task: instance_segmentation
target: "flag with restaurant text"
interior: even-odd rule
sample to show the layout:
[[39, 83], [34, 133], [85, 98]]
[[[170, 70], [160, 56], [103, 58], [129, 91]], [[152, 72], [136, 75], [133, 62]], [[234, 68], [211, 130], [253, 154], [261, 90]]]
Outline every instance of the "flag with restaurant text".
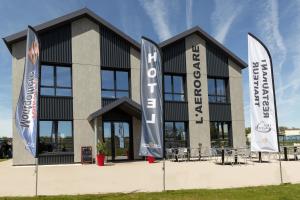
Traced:
[[249, 76], [250, 98], [250, 109], [251, 131], [251, 151], [270, 152], [278, 152], [278, 131], [276, 107], [276, 101], [275, 96], [273, 75], [271, 55], [265, 45], [261, 41], [251, 34], [248, 34], [248, 54]]

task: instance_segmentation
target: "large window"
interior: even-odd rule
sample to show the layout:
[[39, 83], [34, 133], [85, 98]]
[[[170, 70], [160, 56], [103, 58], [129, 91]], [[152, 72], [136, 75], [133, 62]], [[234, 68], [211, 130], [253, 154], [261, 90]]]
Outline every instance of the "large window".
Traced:
[[227, 102], [226, 81], [225, 79], [217, 79], [209, 78], [208, 81], [208, 90], [209, 102], [214, 103], [225, 103]]
[[232, 146], [232, 142], [231, 131], [230, 132], [231, 127], [229, 122], [210, 122], [210, 128], [211, 142], [211, 146], [214, 147], [227, 147]]
[[38, 146], [39, 153], [58, 152], [73, 152], [73, 136], [72, 125], [72, 121], [40, 121], [39, 124], [39, 148]]
[[42, 65], [41, 68], [41, 95], [50, 96], [72, 96], [72, 86], [71, 71], [71, 67], [59, 66]]
[[165, 147], [168, 148], [174, 148], [183, 147], [187, 147], [187, 135], [186, 126], [185, 122], [165, 122]]
[[101, 70], [101, 77], [102, 85], [101, 83], [102, 91], [102, 98], [118, 98], [125, 97], [123, 96], [129, 97], [129, 75], [127, 71], [121, 71], [105, 70]]
[[169, 75], [165, 75], [164, 78], [164, 96], [166, 101], [185, 101], [184, 82], [184, 78], [181, 76]]

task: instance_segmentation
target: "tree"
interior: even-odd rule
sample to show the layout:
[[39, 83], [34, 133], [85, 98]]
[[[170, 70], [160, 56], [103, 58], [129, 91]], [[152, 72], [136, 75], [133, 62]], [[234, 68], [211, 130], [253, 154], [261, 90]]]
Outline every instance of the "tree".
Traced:
[[246, 127], [245, 130], [245, 132], [246, 136], [251, 133], [251, 128], [250, 127]]

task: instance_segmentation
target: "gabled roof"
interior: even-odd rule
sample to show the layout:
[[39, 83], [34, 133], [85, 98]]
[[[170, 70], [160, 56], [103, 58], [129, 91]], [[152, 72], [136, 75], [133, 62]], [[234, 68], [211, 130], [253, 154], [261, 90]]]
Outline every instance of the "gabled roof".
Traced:
[[[83, 17], [86, 17], [108, 28], [120, 36], [131, 44], [137, 49], [140, 50], [140, 44], [136, 41], [102, 18], [86, 7], [82, 9], [78, 10], [60, 17], [54, 19], [33, 27], [37, 32], [41, 33], [48, 30], [52, 29], [56, 27], [76, 20]], [[192, 28], [173, 37], [164, 41], [159, 44], [160, 47], [164, 47], [170, 44], [186, 37], [192, 34], [196, 33], [205, 40], [211, 42], [220, 48], [238, 65], [242, 68], [246, 68], [248, 66], [245, 62], [224, 46], [203, 30], [197, 26]], [[10, 35], [4, 38], [3, 39], [7, 46], [11, 52], [11, 47], [13, 43], [20, 41], [25, 39], [27, 33], [25, 29], [23, 31]]]
[[[97, 23], [101, 24], [110, 29], [114, 32], [133, 45], [135, 48], [140, 49], [140, 44], [133, 39], [105, 20], [99, 16], [89, 9], [88, 8], [85, 8], [78, 10], [65, 15], [46, 22], [39, 25], [33, 27], [38, 33], [43, 32], [56, 27], [60, 25], [68, 23], [76, 20], [83, 17], [86, 17], [96, 22]], [[24, 30], [17, 33], [8, 36], [4, 38], [3, 39], [7, 46], [10, 51], [11, 51], [11, 45], [16, 42], [25, 39], [28, 30]]]
[[134, 116], [139, 119], [141, 118], [141, 107], [139, 104], [132, 100], [127, 97], [123, 97], [105, 106], [91, 114], [89, 116], [87, 119], [89, 122], [98, 117], [110, 111], [115, 108], [118, 108], [132, 116]]
[[196, 26], [183, 32], [175, 36], [160, 43], [159, 46], [162, 48], [168, 45], [186, 37], [195, 33], [205, 40], [210, 42], [214, 44], [221, 49], [237, 64], [242, 68], [245, 68], [249, 65], [246, 63], [232, 52], [219, 42], [211, 36], [198, 26]]

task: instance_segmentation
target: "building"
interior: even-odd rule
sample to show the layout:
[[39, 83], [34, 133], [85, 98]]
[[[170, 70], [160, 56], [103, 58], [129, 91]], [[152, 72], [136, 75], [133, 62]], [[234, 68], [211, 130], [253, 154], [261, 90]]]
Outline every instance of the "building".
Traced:
[[[39, 112], [39, 164], [70, 163], [81, 161], [81, 146], [93, 146], [93, 158], [96, 152], [95, 147], [97, 140], [103, 139], [109, 145], [109, 153], [108, 158], [113, 160], [124, 160], [141, 159], [138, 155], [140, 136], [140, 44], [89, 10], [85, 8], [55, 19], [34, 27], [40, 36], [41, 44], [41, 54]], [[200, 142], [203, 147], [219, 146], [221, 145], [239, 147], [245, 145], [242, 79], [241, 71], [248, 65], [205, 32], [197, 26], [159, 44], [162, 51], [164, 82], [164, 92], [165, 148], [185, 146], [197, 148]], [[20, 90], [23, 74], [25, 50], [26, 30], [3, 38], [12, 55], [12, 75], [13, 101], [12, 108], [14, 114]], [[34, 164], [34, 158], [26, 151], [13, 122], [13, 165], [20, 165]]]

